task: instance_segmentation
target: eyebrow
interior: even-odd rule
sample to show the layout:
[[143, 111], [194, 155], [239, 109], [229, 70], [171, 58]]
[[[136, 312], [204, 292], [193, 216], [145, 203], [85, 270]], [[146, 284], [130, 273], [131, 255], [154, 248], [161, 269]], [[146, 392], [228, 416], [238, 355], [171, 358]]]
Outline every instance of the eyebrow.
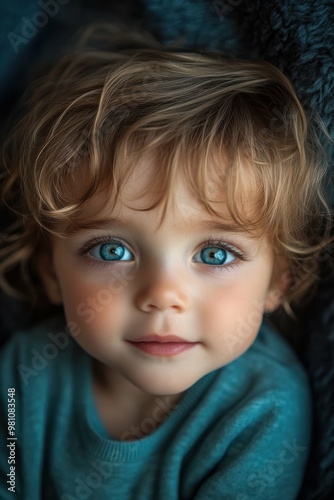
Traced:
[[[130, 218], [122, 220], [114, 217], [112, 217], [105, 219], [100, 219], [85, 221], [77, 223], [71, 223], [66, 227], [65, 232], [69, 237], [86, 231], [100, 229], [111, 229], [109, 230], [127, 228], [135, 232], [140, 231], [140, 227], [136, 224], [134, 220]], [[206, 221], [199, 221], [195, 218], [191, 218], [186, 221], [182, 227], [182, 232], [193, 232], [200, 229], [205, 230], [216, 230], [226, 232], [243, 233], [244, 231], [234, 223], [226, 223], [228, 222], [210, 220]]]

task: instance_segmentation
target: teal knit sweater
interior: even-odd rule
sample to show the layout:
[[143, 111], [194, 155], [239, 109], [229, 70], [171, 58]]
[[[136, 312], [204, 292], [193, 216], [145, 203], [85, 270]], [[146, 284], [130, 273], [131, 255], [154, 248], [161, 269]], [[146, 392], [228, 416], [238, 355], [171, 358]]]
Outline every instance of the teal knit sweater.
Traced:
[[[228, 500], [295, 499], [299, 490], [310, 446], [311, 406], [309, 388], [305, 373], [289, 346], [268, 324], [264, 323], [256, 340], [246, 353], [228, 365], [205, 376], [190, 388], [176, 407], [166, 405], [157, 397], [155, 410], [150, 418], [143, 420], [140, 428], [128, 429], [133, 440], [116, 440], [109, 436], [103, 427], [94, 404], [91, 374], [91, 359], [67, 333], [63, 316], [39, 325], [32, 331], [15, 335], [3, 350], [0, 360], [1, 392], [1, 429], [6, 433], [9, 419], [11, 435], [2, 442], [0, 453], [0, 498], [32, 500], [74, 499], [161, 500], [193, 499], [200, 500], [221, 499]], [[8, 412], [8, 398], [15, 401], [15, 427], [13, 407]], [[167, 410], [168, 418], [157, 427], [157, 423], [162, 421], [162, 410]]]

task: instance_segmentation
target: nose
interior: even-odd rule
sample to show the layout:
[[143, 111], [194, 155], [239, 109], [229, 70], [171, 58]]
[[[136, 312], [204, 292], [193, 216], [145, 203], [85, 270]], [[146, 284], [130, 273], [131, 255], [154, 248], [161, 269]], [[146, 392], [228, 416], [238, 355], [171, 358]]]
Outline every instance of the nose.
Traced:
[[176, 312], [184, 312], [189, 306], [189, 295], [184, 284], [179, 277], [168, 275], [168, 276], [163, 272], [159, 272], [151, 275], [147, 281], [143, 280], [140, 289], [137, 294], [135, 299], [136, 305], [141, 311], [148, 312], [172, 310]]

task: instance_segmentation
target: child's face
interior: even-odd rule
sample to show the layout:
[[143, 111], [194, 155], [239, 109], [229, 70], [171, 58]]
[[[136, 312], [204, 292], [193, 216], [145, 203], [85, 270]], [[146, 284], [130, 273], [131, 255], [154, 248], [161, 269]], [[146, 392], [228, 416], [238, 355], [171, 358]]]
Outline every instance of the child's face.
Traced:
[[[133, 201], [138, 189], [149, 182], [149, 169], [138, 168], [137, 177], [130, 178], [123, 195], [124, 203], [119, 203], [111, 213], [106, 192], [94, 196], [87, 204], [86, 209], [100, 207], [100, 217], [109, 220], [110, 227], [101, 227], [96, 224], [90, 229], [74, 234], [65, 239], [53, 238], [52, 263], [43, 257], [40, 263], [40, 272], [51, 300], [55, 303], [63, 303], [67, 320], [77, 323], [75, 339], [85, 351], [100, 362], [103, 370], [152, 395], [168, 395], [181, 393], [206, 374], [231, 362], [245, 352], [255, 339], [261, 323], [263, 312], [274, 309], [279, 301], [277, 292], [282, 286], [273, 251], [268, 243], [234, 228], [210, 229], [204, 224], [215, 221], [229, 226], [230, 222], [226, 209], [222, 204], [222, 219], [210, 215], [199, 203], [180, 179], [173, 192], [175, 205], [171, 205], [160, 228], [156, 229], [161, 206], [145, 212], [128, 207], [144, 207], [151, 201], [149, 192], [137, 201]], [[152, 334], [177, 336], [189, 343], [188, 350], [174, 344], [175, 354], [170, 345], [168, 355], [163, 355], [161, 344], [146, 344], [147, 352], [133, 345], [139, 338]], [[223, 242], [206, 244], [207, 240], [219, 240]], [[103, 238], [100, 242], [92, 243], [93, 238]], [[160, 352], [153, 349], [160, 346]]]

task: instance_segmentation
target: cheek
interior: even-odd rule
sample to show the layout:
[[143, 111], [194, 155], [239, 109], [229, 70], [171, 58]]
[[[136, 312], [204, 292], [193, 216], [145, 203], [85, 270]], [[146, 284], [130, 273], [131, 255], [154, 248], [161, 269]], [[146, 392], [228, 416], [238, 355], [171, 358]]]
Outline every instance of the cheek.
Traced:
[[223, 350], [226, 357], [226, 361], [231, 361], [246, 351], [248, 347], [252, 344], [256, 337], [262, 322], [264, 307], [264, 293], [259, 288], [259, 293], [256, 293], [256, 289], [249, 287], [246, 282], [244, 286], [239, 284], [234, 286], [230, 283], [229, 287], [217, 289], [213, 294], [208, 297], [202, 302], [201, 313], [202, 329], [206, 330], [214, 342]]
[[105, 352], [109, 345], [119, 338], [119, 333], [124, 331], [126, 315], [124, 311], [124, 299], [122, 299], [121, 294], [109, 293], [107, 288], [95, 287], [83, 287], [66, 300], [65, 313], [67, 321], [72, 320], [78, 327], [80, 333], [75, 339], [82, 348], [93, 357], [102, 361]]
[[122, 322], [122, 318], [126, 317], [124, 309], [125, 305], [124, 291], [111, 285], [110, 281], [102, 280], [99, 282], [87, 279], [82, 273], [67, 274], [62, 283], [64, 308], [67, 321], [73, 321], [78, 325], [83, 333], [87, 332], [89, 335], [93, 333], [98, 336], [106, 332], [110, 333], [113, 328], [118, 328]]

